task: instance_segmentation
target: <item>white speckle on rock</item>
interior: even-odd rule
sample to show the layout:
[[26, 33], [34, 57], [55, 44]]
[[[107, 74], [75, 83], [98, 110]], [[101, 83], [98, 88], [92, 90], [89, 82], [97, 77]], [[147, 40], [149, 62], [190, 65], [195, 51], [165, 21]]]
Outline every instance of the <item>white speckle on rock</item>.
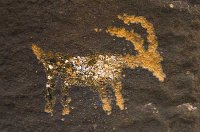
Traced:
[[50, 86], [50, 84], [46, 84], [46, 87], [49, 88]]
[[94, 79], [97, 79], [99, 77], [97, 76], [93, 76]]
[[68, 63], [70, 61], [66, 60], [65, 59], [65, 63]]
[[158, 114], [159, 112], [157, 108], [155, 107], [156, 106], [151, 103], [147, 103], [149, 104], [145, 104], [144, 107], [145, 109], [150, 110], [151, 110], [153, 114]]
[[65, 82], [64, 80], [64, 85], [67, 86], [69, 85], [66, 80]]
[[173, 4], [169, 4], [170, 9], [171, 8], [174, 8], [174, 5]]
[[195, 107], [189, 103], [183, 103], [185, 104], [178, 105], [177, 108], [187, 108], [187, 110], [191, 112], [197, 110], [197, 107]]
[[53, 66], [51, 65], [49, 65], [49, 69], [53, 69]]
[[50, 80], [51, 78], [52, 80], [52, 76], [51, 76], [46, 77]]

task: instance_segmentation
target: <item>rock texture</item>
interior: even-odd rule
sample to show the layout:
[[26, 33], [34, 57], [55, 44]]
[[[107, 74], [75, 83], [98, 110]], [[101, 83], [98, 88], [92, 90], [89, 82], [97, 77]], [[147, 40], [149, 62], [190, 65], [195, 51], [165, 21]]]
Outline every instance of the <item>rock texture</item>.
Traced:
[[[55, 0], [0, 0], [0, 107], [0, 131], [5, 132], [19, 132], [23, 131], [28, 132], [41, 132], [86, 131], [108, 132], [112, 131], [123, 132], [196, 132], [200, 130], [200, 24], [200, 4], [198, 0], [181, 0], [177, 1], [167, 0]], [[53, 117], [43, 111], [45, 102], [43, 92], [46, 80], [44, 69], [41, 63], [39, 63], [31, 49], [32, 43], [36, 43], [44, 50], [65, 53], [72, 55], [82, 55], [98, 53], [136, 54], [131, 44], [123, 39], [112, 37], [103, 31], [95, 33], [94, 29], [100, 29], [104, 30], [110, 26], [125, 27], [130, 30], [133, 29], [145, 38], [147, 34], [139, 25], [126, 26], [117, 19], [117, 15], [125, 13], [137, 16], [143, 16], [153, 24], [158, 38], [158, 50], [164, 60], [162, 64], [166, 77], [165, 82], [160, 82], [149, 72], [141, 68], [133, 69], [124, 69], [123, 88], [122, 93], [125, 99], [125, 110], [122, 111], [114, 105], [116, 101], [112, 101], [113, 110], [111, 115], [107, 115], [101, 108], [101, 103], [97, 92], [85, 87], [73, 87], [70, 91], [72, 101], [71, 105], [73, 110], [69, 115], [64, 117], [61, 115], [62, 107], [57, 103]], [[58, 79], [56, 94], [59, 99], [60, 92], [60, 80]], [[114, 96], [111, 89], [110, 94]]]

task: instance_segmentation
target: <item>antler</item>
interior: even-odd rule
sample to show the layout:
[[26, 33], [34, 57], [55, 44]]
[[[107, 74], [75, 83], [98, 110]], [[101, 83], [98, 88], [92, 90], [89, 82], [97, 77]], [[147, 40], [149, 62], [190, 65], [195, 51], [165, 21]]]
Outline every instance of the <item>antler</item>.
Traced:
[[[137, 17], [133, 16], [129, 16], [126, 14], [122, 15], [124, 16], [118, 15], [118, 19], [122, 20], [125, 24], [129, 25], [134, 23], [139, 24], [145, 29], [146, 29], [148, 35], [147, 37], [147, 41], [148, 41], [150, 45], [148, 47], [148, 51], [150, 51], [155, 52], [157, 48], [158, 43], [157, 42], [157, 38], [154, 32], [154, 28], [152, 24], [146, 20], [147, 19], [141, 16]], [[134, 30], [128, 31], [124, 28], [111, 27], [107, 29], [106, 32], [111, 34], [113, 36], [122, 37], [131, 42], [134, 46], [136, 51], [141, 52], [145, 51], [144, 50], [143, 45], [144, 42], [140, 35], [134, 32]]]
[[122, 15], [124, 16], [118, 15], [118, 18], [124, 22], [125, 24], [129, 25], [134, 23], [137, 24], [141, 24], [141, 26], [145, 29], [146, 29], [148, 36], [147, 35], [147, 40], [149, 43], [150, 44], [148, 48], [148, 51], [156, 51], [158, 45], [157, 38], [154, 32], [154, 29], [153, 24], [152, 24], [145, 18], [141, 16], [137, 17], [133, 16], [129, 16], [126, 14]]
[[135, 50], [139, 53], [143, 53], [144, 51], [143, 45], [144, 41], [139, 34], [135, 33], [134, 30], [128, 31], [124, 28], [111, 27], [107, 29], [106, 32], [112, 34], [110, 35], [119, 37], [124, 38], [129, 41], [134, 45]]

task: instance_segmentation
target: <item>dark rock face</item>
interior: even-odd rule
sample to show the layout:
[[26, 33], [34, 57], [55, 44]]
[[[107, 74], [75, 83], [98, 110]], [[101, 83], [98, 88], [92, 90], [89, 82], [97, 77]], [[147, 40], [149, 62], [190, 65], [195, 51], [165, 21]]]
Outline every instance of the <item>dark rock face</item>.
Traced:
[[[0, 40], [1, 44], [0, 49], [0, 131], [7, 132], [18, 131], [53, 131], [89, 131], [148, 132], [198, 132], [200, 129], [200, 70], [200, 17], [198, 1], [187, 1], [190, 8], [180, 7], [175, 5], [173, 9], [169, 4], [175, 1], [137, 0], [43, 0], [0, 0]], [[49, 51], [67, 53], [71, 55], [83, 55], [96, 53], [113, 53], [122, 54], [126, 53], [135, 54], [134, 50], [130, 43], [121, 39], [110, 36], [104, 32], [94, 32], [95, 28], [105, 29], [110, 26], [126, 27], [129, 31], [132, 27], [137, 32], [145, 38], [146, 32], [137, 25], [125, 26], [122, 22], [117, 19], [117, 15], [125, 13], [130, 15], [143, 16], [153, 24], [155, 28], [155, 32], [158, 38], [158, 51], [164, 59], [162, 63], [163, 69], [166, 75], [165, 81], [161, 83], [148, 71], [140, 68], [134, 69], [124, 69], [123, 88], [122, 92], [125, 99], [125, 104], [126, 110], [120, 111], [113, 100], [112, 104], [113, 108], [112, 114], [108, 116], [102, 109], [98, 94], [86, 87], [74, 87], [70, 89], [72, 112], [64, 118], [60, 115], [62, 107], [57, 102], [54, 117], [44, 113], [44, 107], [45, 101], [43, 95], [46, 79], [42, 64], [38, 62], [31, 49], [32, 43], [35, 43], [44, 49]], [[60, 84], [58, 79], [56, 94], [59, 99], [60, 92]]]

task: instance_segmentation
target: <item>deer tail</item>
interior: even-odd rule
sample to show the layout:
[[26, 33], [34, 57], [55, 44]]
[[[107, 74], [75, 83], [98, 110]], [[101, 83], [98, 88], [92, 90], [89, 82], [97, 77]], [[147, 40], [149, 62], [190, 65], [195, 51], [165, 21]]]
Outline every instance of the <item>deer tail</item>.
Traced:
[[42, 59], [44, 55], [44, 51], [39, 47], [35, 44], [32, 44], [32, 48], [33, 52], [36, 56], [38, 60], [41, 60]]
[[53, 53], [51, 52], [47, 52], [43, 51], [40, 47], [35, 44], [32, 44], [32, 48], [33, 52], [37, 58], [37, 59], [43, 63], [44, 63], [46, 59], [51, 58], [53, 57]]

